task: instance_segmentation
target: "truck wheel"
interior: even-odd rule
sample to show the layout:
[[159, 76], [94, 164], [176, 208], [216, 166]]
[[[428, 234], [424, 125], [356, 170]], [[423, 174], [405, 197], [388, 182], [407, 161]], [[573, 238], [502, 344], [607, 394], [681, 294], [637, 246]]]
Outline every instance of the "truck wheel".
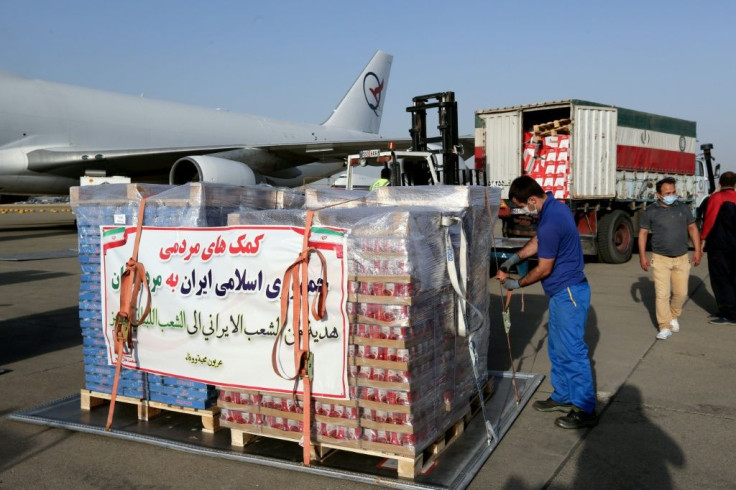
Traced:
[[627, 262], [631, 257], [635, 239], [632, 222], [630, 216], [622, 210], [616, 210], [603, 216], [598, 223], [598, 250], [600, 259], [604, 262], [608, 263], [617, 264]]

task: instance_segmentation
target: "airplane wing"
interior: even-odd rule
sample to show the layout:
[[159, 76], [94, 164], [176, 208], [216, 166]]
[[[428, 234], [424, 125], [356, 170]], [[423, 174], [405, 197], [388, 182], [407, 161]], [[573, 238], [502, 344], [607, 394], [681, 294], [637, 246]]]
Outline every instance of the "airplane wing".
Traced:
[[[332, 162], [341, 161], [349, 155], [367, 149], [387, 150], [390, 141], [400, 146], [410, 146], [410, 140], [392, 140], [378, 138], [374, 140], [365, 140], [322, 143], [293, 144], [287, 145], [194, 147], [131, 149], [86, 149], [69, 147], [37, 149], [27, 153], [29, 170], [62, 176], [77, 177], [90, 170], [103, 170], [109, 175], [123, 174], [134, 178], [159, 176], [168, 178], [168, 174], [174, 162], [181, 158], [202, 155], [207, 155], [247, 162], [252, 169], [263, 175], [280, 174], [284, 169], [314, 162]], [[263, 153], [263, 157], [259, 159], [250, 158], [253, 152]]]
[[236, 149], [241, 147], [235, 146], [225, 147], [221, 146], [211, 147], [148, 148], [144, 149], [87, 149], [70, 147], [37, 149], [27, 153], [28, 169], [37, 172], [41, 172], [63, 176], [78, 176], [89, 170], [105, 170], [110, 175], [121, 173], [132, 177], [152, 175], [158, 173], [167, 173], [173, 162], [180, 158], [190, 155], [202, 155], [222, 152]]

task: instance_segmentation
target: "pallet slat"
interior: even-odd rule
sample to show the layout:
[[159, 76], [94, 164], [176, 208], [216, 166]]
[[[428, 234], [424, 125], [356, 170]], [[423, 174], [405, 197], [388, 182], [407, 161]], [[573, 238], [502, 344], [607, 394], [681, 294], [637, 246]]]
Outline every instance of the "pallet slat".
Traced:
[[[124, 396], [116, 396], [116, 403], [124, 403], [138, 406], [138, 419], [146, 421], [150, 420], [159, 415], [164, 411], [183, 413], [201, 417], [202, 427], [202, 431], [208, 433], [213, 433], [217, 431], [221, 428], [219, 419], [220, 407], [215, 406], [208, 409], [199, 409], [179, 406], [148, 400]], [[112, 398], [111, 394], [82, 389], [80, 394], [82, 410], [90, 410], [95, 407], [105, 404]]]

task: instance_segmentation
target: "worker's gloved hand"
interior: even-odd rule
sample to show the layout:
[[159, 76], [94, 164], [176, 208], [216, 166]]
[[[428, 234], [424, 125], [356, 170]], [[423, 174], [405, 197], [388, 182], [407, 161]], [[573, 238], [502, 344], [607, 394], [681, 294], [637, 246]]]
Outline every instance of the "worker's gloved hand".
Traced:
[[521, 260], [520, 256], [516, 253], [515, 253], [500, 265], [500, 270], [505, 271], [503, 272], [508, 272], [511, 267], [521, 262]]
[[508, 290], [512, 290], [520, 288], [519, 281], [516, 279], [511, 278], [507, 278], [502, 284], [503, 287]]

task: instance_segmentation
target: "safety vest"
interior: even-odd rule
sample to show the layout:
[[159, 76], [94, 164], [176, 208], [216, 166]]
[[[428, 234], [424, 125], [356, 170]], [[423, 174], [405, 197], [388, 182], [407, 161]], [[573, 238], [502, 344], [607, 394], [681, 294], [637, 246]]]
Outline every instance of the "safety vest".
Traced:
[[387, 186], [390, 184], [390, 180], [381, 178], [376, 181], [370, 186], [370, 190], [374, 190], [378, 188], [378, 187]]

